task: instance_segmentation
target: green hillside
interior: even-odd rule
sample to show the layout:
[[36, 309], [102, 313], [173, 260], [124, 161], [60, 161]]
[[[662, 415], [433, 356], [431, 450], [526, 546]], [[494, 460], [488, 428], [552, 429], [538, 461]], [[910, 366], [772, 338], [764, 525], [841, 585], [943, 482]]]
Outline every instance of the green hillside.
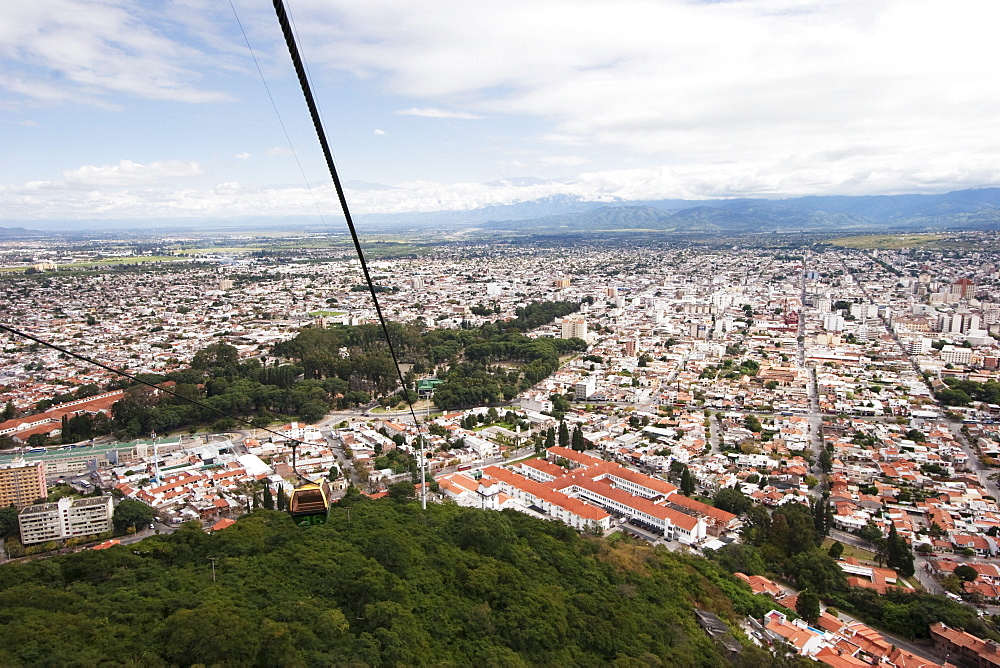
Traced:
[[[736, 610], [747, 611], [766, 605], [708, 560], [580, 536], [566, 526], [509, 512], [478, 511], [436, 504], [423, 513], [415, 503], [383, 499], [333, 509], [328, 525], [302, 530], [279, 512], [260, 511], [213, 536], [193, 526], [131, 545], [0, 567], [0, 665], [394, 665], [495, 666], [546, 665], [581, 666], [725, 666], [722, 652], [696, 623], [692, 608], [697, 604], [733, 622]], [[768, 666], [770, 656], [749, 647], [739, 662]]]

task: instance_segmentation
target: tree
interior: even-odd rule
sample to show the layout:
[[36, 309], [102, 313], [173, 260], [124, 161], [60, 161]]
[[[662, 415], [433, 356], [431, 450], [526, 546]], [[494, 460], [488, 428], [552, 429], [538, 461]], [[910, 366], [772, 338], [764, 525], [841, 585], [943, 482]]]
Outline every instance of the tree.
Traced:
[[910, 576], [914, 574], [914, 557], [908, 544], [904, 538], [898, 534], [894, 525], [892, 523], [886, 545], [887, 559], [887, 564], [901, 574], [905, 576]]
[[796, 555], [788, 561], [784, 569], [787, 576], [794, 580], [800, 589], [808, 589], [821, 595], [825, 596], [848, 590], [846, 574], [834, 560], [826, 553], [820, 549], [814, 548]]
[[[249, 664], [257, 657], [265, 634], [252, 618], [235, 606], [223, 602], [207, 601], [192, 609], [182, 608], [164, 620], [165, 635], [164, 652], [171, 663], [186, 665], [197, 664], [209, 665], [226, 663]], [[205, 633], [208, 628], [220, 633], [220, 638], [213, 633]]]
[[968, 393], [962, 390], [949, 388], [937, 393], [935, 396], [940, 402], [948, 406], [967, 406], [972, 400]]
[[714, 497], [714, 504], [717, 508], [738, 515], [748, 512], [753, 505], [752, 499], [744, 494], [738, 487], [728, 487], [720, 490]]
[[16, 506], [12, 505], [8, 507], [0, 508], [0, 538], [7, 538], [14, 537], [19, 535], [18, 513]]
[[833, 467], [833, 458], [830, 450], [825, 447], [821, 450], [819, 461], [820, 468], [825, 473], [831, 472]]
[[555, 447], [556, 443], [556, 436], [555, 429], [550, 426], [546, 432], [545, 439], [544, 448], [547, 449]]
[[780, 551], [784, 556], [792, 556], [813, 549], [819, 542], [813, 525], [814, 521], [810, 508], [800, 503], [786, 503], [774, 511], [772, 522], [768, 536], [768, 542]]
[[280, 511], [285, 511], [287, 507], [288, 498], [283, 485], [279, 485], [277, 494], [276, 503], [276, 509]]
[[873, 522], [869, 520], [864, 527], [858, 530], [857, 535], [863, 539], [873, 543], [877, 540], [883, 538], [881, 529]]
[[264, 509], [269, 510], [274, 510], [274, 499], [269, 485], [265, 485], [262, 495], [262, 504]]
[[154, 516], [152, 508], [144, 503], [136, 500], [126, 498], [120, 501], [114, 511], [112, 519], [115, 531], [119, 533], [123, 533], [130, 527], [135, 530], [152, 522]]
[[391, 484], [388, 488], [388, 496], [394, 501], [400, 503], [414, 499], [416, 495], [416, 488], [413, 482], [406, 481]]
[[977, 570], [965, 564], [957, 566], [954, 570], [954, 575], [966, 582], [973, 582], [978, 576]]
[[830, 547], [828, 551], [829, 556], [838, 561], [843, 554], [844, 548], [843, 544], [838, 541], [834, 541], [834, 542]]
[[565, 448], [569, 448], [571, 444], [570, 440], [570, 436], [565, 421], [560, 421], [559, 426], [558, 436], [559, 446]]
[[12, 401], [8, 401], [5, 406], [2, 413], [0, 413], [0, 422], [2, 422], [13, 419], [17, 414], [17, 410]]
[[222, 342], [212, 344], [198, 351], [195, 355], [191, 363], [192, 369], [207, 370], [217, 370], [226, 371], [235, 369], [239, 362], [239, 356], [238, 351], [235, 347]]
[[744, 424], [747, 429], [752, 432], [758, 433], [762, 432], [763, 429], [759, 419], [753, 415], [747, 415], [744, 420]]
[[743, 541], [749, 544], [759, 546], [765, 542], [769, 533], [772, 522], [771, 516], [767, 509], [761, 505], [755, 505], [747, 512], [741, 532], [741, 537]]
[[311, 401], [299, 407], [299, 415], [303, 422], [310, 424], [317, 422], [323, 418], [329, 409], [329, 407], [324, 401]]
[[685, 466], [681, 475], [680, 487], [682, 492], [685, 496], [691, 496], [695, 490], [695, 482], [693, 476], [687, 466]]
[[572, 449], [579, 452], [583, 452], [586, 450], [586, 446], [580, 426], [579, 425], [575, 427], [572, 437]]
[[759, 549], [750, 545], [734, 543], [725, 546], [716, 551], [710, 557], [727, 571], [733, 573], [739, 572], [749, 575], [763, 575], [767, 569]]
[[330, 467], [327, 477], [329, 481], [334, 481], [339, 477], [340, 473], [338, 467], [334, 465]]
[[807, 589], [799, 592], [796, 602], [796, 611], [802, 618], [811, 623], [816, 623], [820, 615], [820, 604], [818, 594]]
[[823, 537], [828, 535], [833, 519], [833, 512], [828, 495], [824, 493], [820, 500], [812, 503], [812, 507], [814, 523], [814, 528], [818, 537]]

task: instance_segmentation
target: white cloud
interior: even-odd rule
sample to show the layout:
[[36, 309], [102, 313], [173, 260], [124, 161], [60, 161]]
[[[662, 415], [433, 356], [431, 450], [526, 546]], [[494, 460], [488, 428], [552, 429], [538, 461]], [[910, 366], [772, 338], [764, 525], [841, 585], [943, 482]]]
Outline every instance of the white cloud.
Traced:
[[237, 181], [219, 183], [214, 189], [214, 193], [224, 195], [235, 194], [243, 189], [242, 185]]
[[203, 173], [201, 167], [195, 162], [169, 161], [152, 163], [145, 165], [128, 160], [121, 160], [117, 165], [83, 166], [77, 169], [65, 171], [62, 175], [68, 184], [76, 186], [127, 186], [156, 184], [163, 179], [197, 176]]
[[234, 157], [241, 160], [246, 160], [250, 158], [251, 154], [248, 152], [240, 152], [242, 153], [235, 154]]
[[[708, 163], [681, 169], [670, 166], [586, 172], [564, 181], [500, 180], [487, 184], [416, 181], [376, 187], [360, 182], [346, 191], [354, 215], [465, 210], [492, 205], [510, 204], [563, 194], [591, 201], [625, 201], [641, 199], [676, 198], [696, 200], [743, 195], [807, 194], [813, 192], [801, 183], [832, 177], [825, 168], [798, 164], [757, 164], [722, 166]], [[0, 187], [0, 209], [8, 219], [79, 218], [83, 219], [164, 217], [169, 218], [316, 215], [316, 202], [325, 215], [337, 218], [340, 208], [335, 190], [331, 184], [315, 185], [310, 191], [304, 187], [252, 187], [233, 181], [202, 189], [154, 187], [157, 180], [201, 173], [193, 163], [155, 163], [145, 166], [125, 161], [116, 166], [92, 167], [67, 172], [67, 183], [34, 182], [18, 186]], [[831, 175], [840, 181], [856, 177], [856, 189], [878, 192], [897, 192], [905, 177], [913, 190], [938, 191], [941, 180], [974, 183], [1000, 182], [1000, 168], [993, 164], [975, 164], [960, 172], [926, 170], [916, 175], [899, 171], [872, 172], [858, 178], [855, 166], [848, 164]]]
[[376, 135], [385, 135], [387, 134], [384, 130], [378, 129], [376, 129], [372, 132]]
[[38, 127], [39, 123], [33, 120], [28, 119], [20, 122], [20, 125], [27, 127]]
[[591, 161], [585, 158], [578, 156], [549, 156], [540, 159], [538, 163], [548, 166], [579, 166], [590, 163]]
[[[307, 44], [316, 62], [363, 77], [378, 78], [389, 92], [426, 103], [405, 111], [434, 117], [457, 105], [477, 116], [543, 119], [549, 140], [616, 151], [619, 166], [631, 157], [647, 165], [668, 164], [690, 174], [711, 166], [724, 182], [732, 174], [754, 175], [736, 180], [754, 188], [852, 192], [920, 185], [923, 173], [946, 189], [948, 180], [973, 173], [968, 164], [1000, 164], [1000, 141], [995, 130], [1000, 87], [992, 86], [1000, 45], [993, 32], [1000, 19], [1000, 4], [990, 0], [748, 0], [706, 3], [677, 0], [578, 3], [571, 0], [510, 0], [500, 11], [495, 3], [437, 0], [417, 4], [383, 0], [361, 3], [341, 0], [308, 6]], [[825, 156], [850, 154], [855, 157], [831, 161]]]
[[266, 153], [269, 156], [288, 156], [293, 155], [293, 151], [286, 147], [276, 146], [267, 150]]
[[[228, 93], [200, 88], [201, 73], [195, 68], [225, 67], [224, 45], [217, 42], [205, 51], [178, 40], [168, 34], [182, 21], [163, 15], [164, 7], [114, 0], [35, 0], [31, 2], [6, 3], [0, 29], [0, 65], [8, 73], [0, 77], [0, 87], [26, 103], [84, 102], [105, 105], [108, 95], [124, 94], [147, 99], [189, 102], [217, 102], [232, 99]], [[184, 6], [170, 8], [182, 16], [193, 8]]]
[[481, 120], [483, 116], [467, 112], [452, 111], [434, 108], [410, 108], [397, 111], [396, 114], [430, 118], [447, 119]]

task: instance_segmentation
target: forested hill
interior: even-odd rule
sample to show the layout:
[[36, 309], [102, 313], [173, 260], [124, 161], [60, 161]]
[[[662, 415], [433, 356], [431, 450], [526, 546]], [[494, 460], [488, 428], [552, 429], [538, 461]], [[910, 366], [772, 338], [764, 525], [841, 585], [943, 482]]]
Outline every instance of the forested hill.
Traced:
[[[413, 501], [360, 499], [349, 509], [334, 506], [328, 525], [306, 529], [295, 527], [286, 515], [261, 510], [216, 535], [207, 535], [193, 525], [131, 545], [0, 567], [0, 665], [275, 665], [624, 666], [725, 666], [721, 651], [696, 624], [693, 607], [698, 604], [732, 621], [737, 611], [764, 605], [708, 560], [580, 536], [566, 526], [507, 511], [502, 513], [435, 504], [423, 512]], [[744, 650], [740, 664], [768, 665], [770, 656], [753, 647]]]

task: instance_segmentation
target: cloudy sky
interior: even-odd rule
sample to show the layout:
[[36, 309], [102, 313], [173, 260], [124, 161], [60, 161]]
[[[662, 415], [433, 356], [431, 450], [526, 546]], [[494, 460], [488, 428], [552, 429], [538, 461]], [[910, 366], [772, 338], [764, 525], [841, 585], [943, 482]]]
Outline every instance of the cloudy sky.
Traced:
[[[592, 200], [933, 192], [1000, 184], [1000, 4], [992, 0], [654, 0], [287, 0], [309, 71], [353, 210], [358, 214], [465, 209], [566, 194]], [[216, 0], [34, 0], [6, 5], [0, 29], [0, 220], [306, 215], [337, 210], [335, 198], [269, 0]]]

